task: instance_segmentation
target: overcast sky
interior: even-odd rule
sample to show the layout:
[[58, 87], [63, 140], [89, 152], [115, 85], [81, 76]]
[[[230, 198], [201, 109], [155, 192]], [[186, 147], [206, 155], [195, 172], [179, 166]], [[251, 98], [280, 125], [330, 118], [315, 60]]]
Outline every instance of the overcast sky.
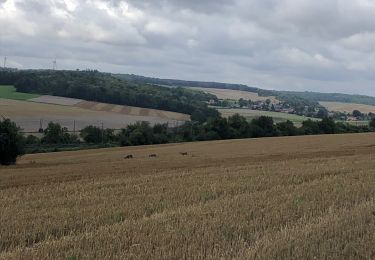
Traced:
[[241, 83], [268, 89], [303, 90], [330, 92], [359, 93], [375, 96], [375, 0], [125, 0], [0, 0], [0, 56], [8, 56], [8, 66], [22, 68], [51, 68], [53, 60], [56, 56], [58, 69], [96, 69], [109, 72], [130, 73], [156, 77]]

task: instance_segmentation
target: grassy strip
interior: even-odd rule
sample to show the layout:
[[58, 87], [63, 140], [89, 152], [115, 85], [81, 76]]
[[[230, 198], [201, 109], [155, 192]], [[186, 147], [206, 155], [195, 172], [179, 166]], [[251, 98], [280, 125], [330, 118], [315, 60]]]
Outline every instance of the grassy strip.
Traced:
[[16, 88], [14, 86], [4, 85], [0, 85], [0, 98], [6, 99], [21, 100], [27, 100], [38, 97], [41, 95], [17, 92]]
[[316, 121], [320, 120], [321, 119], [314, 118], [310, 118], [308, 117], [285, 113], [269, 111], [254, 110], [246, 109], [220, 109], [219, 107], [218, 111], [225, 117], [231, 116], [237, 113], [245, 117], [250, 120], [261, 116], [265, 116], [272, 117], [276, 123], [281, 122], [285, 122], [283, 121], [289, 120], [298, 125], [305, 121], [309, 119]]
[[115, 147], [119, 147], [119, 145], [117, 144], [110, 143], [106, 143], [104, 144], [82, 144], [62, 145], [28, 145], [25, 149], [25, 154], [47, 153], [57, 152], [72, 151], [88, 150], [93, 149], [108, 148]]

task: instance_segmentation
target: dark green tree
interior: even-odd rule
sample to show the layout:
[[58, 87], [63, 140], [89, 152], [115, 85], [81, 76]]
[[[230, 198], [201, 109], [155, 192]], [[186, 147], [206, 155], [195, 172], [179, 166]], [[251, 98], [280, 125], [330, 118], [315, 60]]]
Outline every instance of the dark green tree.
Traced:
[[232, 137], [235, 138], [244, 138], [249, 136], [249, 124], [246, 119], [245, 117], [238, 115], [240, 114], [236, 114], [234, 115], [229, 117], [228, 120], [228, 124], [230, 128], [230, 131], [232, 131]]
[[299, 131], [304, 135], [313, 135], [320, 134], [320, 128], [318, 122], [314, 121], [313, 121], [310, 119], [302, 122], [302, 126]]
[[320, 118], [324, 118], [328, 117], [328, 111], [324, 108], [320, 108], [317, 114], [317, 117]]
[[276, 129], [279, 131], [281, 135], [286, 136], [293, 136], [298, 134], [297, 129], [291, 121], [287, 120], [286, 122], [281, 122], [276, 124]]
[[260, 117], [251, 121], [251, 125], [253, 126], [253, 136], [256, 137], [269, 137], [274, 136], [274, 124], [273, 119], [272, 117], [264, 116], [260, 116]]
[[102, 130], [100, 127], [90, 125], [82, 129], [80, 135], [87, 143], [97, 143], [95, 144], [102, 143], [107, 143], [115, 141], [116, 137], [114, 133], [113, 129], [106, 129]]
[[28, 145], [36, 145], [40, 144], [40, 139], [37, 137], [33, 135], [28, 135], [25, 139], [25, 143]]
[[15, 123], [10, 121], [10, 119], [4, 119], [0, 121], [0, 164], [5, 165], [10, 165], [16, 163], [17, 157], [24, 154], [24, 139]]
[[363, 116], [363, 114], [358, 110], [354, 110], [352, 113], [353, 116], [359, 118]]
[[249, 104], [248, 101], [243, 99], [244, 98], [240, 98], [238, 102], [239, 105], [242, 109], [242, 107], [246, 107], [250, 105]]
[[126, 128], [121, 130], [122, 131], [118, 134], [118, 138], [122, 146], [127, 146], [134, 145], [132, 146], [142, 145], [153, 144], [154, 140], [153, 129], [148, 122], [137, 122], [136, 124], [127, 126]]
[[375, 128], [375, 118], [372, 118], [369, 123], [369, 125], [371, 128]]
[[336, 125], [333, 119], [326, 117], [319, 122], [318, 123], [319, 129], [320, 127], [320, 132], [324, 134], [334, 134], [336, 131]]

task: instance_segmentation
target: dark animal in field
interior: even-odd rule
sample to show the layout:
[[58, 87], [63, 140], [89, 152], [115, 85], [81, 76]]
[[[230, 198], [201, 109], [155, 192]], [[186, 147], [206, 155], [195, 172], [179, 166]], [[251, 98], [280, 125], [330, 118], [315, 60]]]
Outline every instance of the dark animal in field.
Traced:
[[188, 154], [187, 152], [180, 152], [180, 155], [185, 156], [189, 155]]
[[124, 159], [132, 159], [133, 157], [134, 156], [130, 154], [130, 155], [125, 156]]
[[150, 158], [154, 158], [158, 156], [155, 154], [150, 154], [149, 156]]

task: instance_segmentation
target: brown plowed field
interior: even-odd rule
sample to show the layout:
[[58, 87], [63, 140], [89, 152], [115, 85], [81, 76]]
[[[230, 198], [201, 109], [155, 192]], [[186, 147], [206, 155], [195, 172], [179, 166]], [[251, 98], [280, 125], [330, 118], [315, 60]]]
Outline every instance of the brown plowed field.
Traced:
[[[28, 155], [23, 157], [16, 166], [0, 167], [0, 259], [375, 259], [375, 134], [352, 134], [239, 140], [178, 144]], [[133, 154], [134, 159], [123, 159], [128, 154]], [[149, 158], [149, 154], [156, 154], [157, 158]], [[180, 152], [187, 152], [188, 156], [182, 156]]]

